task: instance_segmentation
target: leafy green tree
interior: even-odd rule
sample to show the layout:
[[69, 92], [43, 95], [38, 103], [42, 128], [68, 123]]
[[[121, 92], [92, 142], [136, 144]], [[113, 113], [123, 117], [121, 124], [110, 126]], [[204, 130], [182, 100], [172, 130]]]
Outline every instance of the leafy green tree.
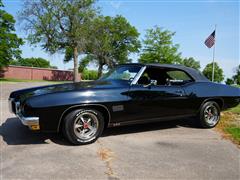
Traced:
[[182, 64], [188, 67], [194, 68], [195, 69], [200, 70], [201, 66], [200, 67], [200, 62], [195, 60], [193, 57], [189, 57], [191, 58], [184, 58], [181, 63]]
[[117, 64], [119, 64], [131, 62], [131, 59], [129, 59], [129, 55], [132, 53], [138, 52], [141, 45], [138, 39], [139, 34], [136, 28], [129, 23], [124, 17], [118, 15], [118, 16], [114, 17], [106, 16], [107, 17], [102, 16], [95, 18], [89, 30], [89, 35], [88, 54], [87, 58], [89, 62], [94, 61], [98, 66], [98, 78], [102, 75], [103, 66], [106, 65], [110, 68]]
[[86, 35], [88, 31], [91, 20], [96, 14], [96, 10], [93, 6], [95, 0], [38, 0], [40, 1], [25, 0], [24, 7], [20, 14], [20, 20], [22, 20], [25, 29], [28, 34], [27, 38], [31, 44], [41, 43], [42, 48], [51, 53], [61, 52], [65, 53], [65, 56], [72, 57], [74, 64], [74, 82], [78, 81], [78, 55], [86, 52], [85, 46], [87, 42]]
[[238, 65], [238, 66], [234, 71], [235, 74], [231, 77], [233, 78], [226, 78], [228, 79], [224, 82], [229, 85], [236, 84], [240, 85], [240, 65]]
[[20, 58], [21, 52], [20, 48], [19, 50], [20, 45], [23, 45], [23, 41], [20, 37], [19, 39], [15, 33], [15, 29], [14, 26], [15, 22], [14, 17], [1, 8], [3, 8], [4, 7], [2, 1], [0, 0], [0, 69], [5, 66], [7, 66], [10, 62], [12, 60], [15, 58]]
[[233, 79], [236, 84], [240, 85], [240, 66], [239, 64], [235, 71], [236, 74], [233, 76]]
[[[214, 82], [222, 82], [224, 80], [224, 76], [223, 71], [217, 63], [215, 61], [214, 68]], [[210, 81], [212, 78], [212, 69], [213, 63], [208, 63], [210, 64], [207, 64], [203, 71], [203, 73]]]
[[234, 84], [234, 80], [230, 78], [226, 78], [228, 79], [224, 82], [229, 85], [230, 85]]
[[143, 47], [142, 52], [140, 56], [140, 60], [139, 61], [143, 63], [168, 63], [166, 64], [180, 63], [181, 61], [181, 55], [178, 51], [179, 46], [178, 44], [174, 44], [172, 39], [175, 34], [175, 32], [168, 31], [156, 26], [156, 27], [152, 29], [148, 29], [146, 33], [145, 38], [143, 41]]
[[80, 63], [79, 64], [79, 72], [81, 72], [82, 73], [90, 62], [91, 60], [90, 56], [84, 56], [86, 57], [82, 58]]
[[35, 58], [31, 57], [33, 58], [22, 58], [18, 60], [12, 61], [11, 64], [12, 65], [26, 66], [33, 67], [47, 68], [51, 68], [50, 62], [48, 60], [41, 58]]

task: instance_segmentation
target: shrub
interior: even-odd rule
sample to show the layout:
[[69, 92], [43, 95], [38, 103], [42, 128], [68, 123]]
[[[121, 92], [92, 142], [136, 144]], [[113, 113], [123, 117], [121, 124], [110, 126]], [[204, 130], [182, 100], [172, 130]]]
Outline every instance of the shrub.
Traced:
[[98, 72], [95, 70], [87, 70], [85, 69], [82, 73], [82, 79], [85, 80], [94, 80], [98, 79]]

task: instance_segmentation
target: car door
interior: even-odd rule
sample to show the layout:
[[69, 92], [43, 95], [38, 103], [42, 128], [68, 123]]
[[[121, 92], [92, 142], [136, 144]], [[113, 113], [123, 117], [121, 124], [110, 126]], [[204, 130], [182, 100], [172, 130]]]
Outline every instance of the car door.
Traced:
[[128, 110], [129, 118], [132, 119], [147, 119], [163, 117], [169, 117], [173, 116], [184, 115], [185, 111], [184, 105], [186, 98], [184, 91], [180, 86], [163, 86], [151, 85], [148, 87], [143, 86], [145, 85], [132, 85], [129, 91], [129, 96], [131, 99], [129, 103]]
[[[129, 119], [140, 119], [138, 120], [144, 119], [165, 118], [183, 116], [187, 116], [189, 113], [188, 107], [189, 107], [188, 97], [187, 97], [181, 84], [155, 84], [153, 83], [148, 85], [144, 84], [135, 84], [131, 85], [128, 94], [130, 99], [128, 105], [127, 110], [129, 115]], [[164, 74], [159, 74], [162, 76]], [[157, 78], [159, 77], [154, 77]], [[152, 80], [154, 79], [149, 79]]]

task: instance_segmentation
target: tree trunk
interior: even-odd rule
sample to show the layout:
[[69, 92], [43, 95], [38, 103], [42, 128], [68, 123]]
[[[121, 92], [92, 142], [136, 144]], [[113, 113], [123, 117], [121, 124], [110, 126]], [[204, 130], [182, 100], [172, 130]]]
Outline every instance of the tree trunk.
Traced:
[[79, 80], [78, 66], [78, 51], [77, 47], [74, 47], [74, 72], [73, 70], [74, 76], [73, 81], [75, 82], [79, 82], [80, 78]]
[[99, 64], [98, 71], [98, 78], [100, 78], [102, 76], [103, 64]]

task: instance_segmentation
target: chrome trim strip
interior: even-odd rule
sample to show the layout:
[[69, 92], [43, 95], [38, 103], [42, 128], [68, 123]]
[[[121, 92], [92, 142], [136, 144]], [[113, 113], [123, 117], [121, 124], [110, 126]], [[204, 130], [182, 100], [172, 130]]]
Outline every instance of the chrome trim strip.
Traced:
[[22, 124], [28, 126], [39, 125], [39, 117], [26, 117], [22, 116], [20, 113], [18, 115], [17, 113], [17, 117], [21, 120]]
[[111, 116], [110, 112], [106, 106], [105, 105], [97, 104], [82, 104], [80, 105], [75, 105], [68, 108], [63, 111], [65, 112], [62, 113], [60, 118], [59, 121], [57, 129], [57, 131], [59, 131], [60, 125], [64, 114], [69, 110], [76, 107], [80, 107], [93, 106], [100, 106], [107, 110], [109, 116], [109, 120], [108, 125], [109, 125], [111, 120]]
[[131, 81], [131, 85], [133, 85], [137, 84], [138, 81], [141, 76], [144, 72], [146, 68], [146, 66], [144, 66], [144, 68], [143, 66], [134, 78], [132, 82]]

